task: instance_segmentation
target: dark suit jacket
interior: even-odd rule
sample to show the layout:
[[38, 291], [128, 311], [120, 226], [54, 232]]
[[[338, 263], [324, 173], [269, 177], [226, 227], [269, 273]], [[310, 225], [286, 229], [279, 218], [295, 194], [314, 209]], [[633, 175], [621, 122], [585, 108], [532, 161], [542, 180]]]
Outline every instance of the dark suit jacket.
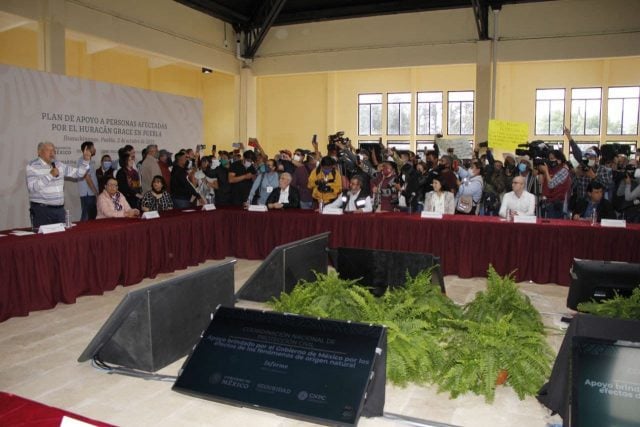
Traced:
[[[283, 204], [283, 208], [300, 208], [300, 198], [298, 190], [290, 185], [289, 186], [289, 203]], [[268, 205], [272, 203], [277, 203], [280, 197], [280, 187], [273, 190], [268, 197], [266, 203]]]
[[[599, 221], [603, 218], [608, 219], [616, 219], [617, 217], [614, 209], [610, 201], [603, 198], [598, 205], [597, 209], [598, 219]], [[583, 213], [586, 211], [588, 204], [588, 200], [583, 198], [577, 201], [572, 215], [578, 214], [582, 217]]]

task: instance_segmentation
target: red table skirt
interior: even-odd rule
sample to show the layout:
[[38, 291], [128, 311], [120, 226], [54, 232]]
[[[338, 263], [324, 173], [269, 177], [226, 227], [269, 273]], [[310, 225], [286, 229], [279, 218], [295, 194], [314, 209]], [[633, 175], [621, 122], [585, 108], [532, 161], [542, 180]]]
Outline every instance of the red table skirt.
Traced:
[[70, 412], [29, 400], [22, 397], [4, 392], [0, 392], [0, 426], [42, 427], [59, 427], [64, 416], [97, 426], [108, 427], [112, 425], [74, 414]]
[[0, 321], [36, 310], [53, 308], [59, 302], [74, 303], [78, 296], [100, 294], [117, 286], [135, 284], [146, 278], [188, 267], [210, 259], [221, 259], [227, 256], [250, 259], [264, 259], [275, 246], [330, 230], [330, 246], [424, 252], [440, 256], [444, 274], [454, 274], [464, 278], [485, 276], [489, 263], [502, 275], [514, 271], [517, 280], [531, 280], [537, 283], [570, 284], [569, 270], [573, 258], [640, 262], [640, 225], [630, 225], [625, 229], [592, 226], [583, 222], [556, 220], [534, 224], [507, 223], [495, 217], [447, 216], [442, 220], [427, 219], [400, 213], [349, 214], [335, 216], [300, 210], [252, 212], [229, 208], [206, 212], [200, 211], [189, 212], [173, 211], [165, 213], [158, 219], [108, 219], [84, 222], [60, 234], [0, 237]]

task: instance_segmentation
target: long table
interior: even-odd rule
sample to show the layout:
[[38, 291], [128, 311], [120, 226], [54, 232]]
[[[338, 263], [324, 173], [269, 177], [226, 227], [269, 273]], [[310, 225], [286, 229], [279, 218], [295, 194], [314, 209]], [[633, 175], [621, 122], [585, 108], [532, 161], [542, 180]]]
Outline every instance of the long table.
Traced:
[[130, 219], [107, 219], [79, 223], [64, 233], [0, 237], [0, 322], [14, 316], [25, 316], [31, 311], [51, 308], [60, 302], [73, 304], [78, 296], [101, 294], [118, 286], [135, 284], [146, 278], [188, 267], [210, 259], [221, 259], [227, 256], [250, 259], [264, 259], [275, 246], [330, 230], [330, 246], [424, 252], [440, 256], [444, 274], [455, 274], [464, 278], [485, 276], [490, 263], [501, 274], [514, 273], [517, 280], [531, 280], [537, 283], [570, 284], [569, 269], [574, 258], [640, 262], [640, 225], [628, 225], [626, 229], [591, 226], [587, 223], [558, 220], [528, 224], [509, 223], [494, 217], [448, 215], [441, 219], [426, 219], [404, 213], [387, 213], [327, 215], [301, 210], [258, 212], [221, 208], [214, 211], [171, 211], [154, 220]]

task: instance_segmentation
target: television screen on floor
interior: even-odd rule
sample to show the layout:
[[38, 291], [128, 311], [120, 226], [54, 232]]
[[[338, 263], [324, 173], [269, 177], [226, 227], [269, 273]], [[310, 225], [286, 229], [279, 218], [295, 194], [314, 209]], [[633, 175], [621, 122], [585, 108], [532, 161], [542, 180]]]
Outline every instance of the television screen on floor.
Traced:
[[199, 340], [201, 334], [209, 324], [212, 314], [219, 305], [234, 306], [234, 266], [237, 260], [231, 260], [206, 267], [130, 292], [124, 297], [77, 360], [82, 362], [95, 358], [103, 362], [123, 367], [150, 372], [155, 372], [186, 355]]
[[440, 266], [440, 258], [429, 253], [410, 252], [340, 247], [332, 251], [333, 263], [340, 277], [349, 280], [361, 278], [359, 283], [377, 289], [381, 292], [388, 287], [402, 286], [405, 282], [407, 273], [413, 277], [425, 269], [432, 269], [431, 283], [440, 287], [442, 292], [445, 293], [445, 287], [444, 280]]
[[593, 300], [597, 302], [612, 298], [616, 293], [622, 296], [629, 296], [635, 287], [640, 286], [640, 264], [611, 261], [588, 260], [575, 258], [571, 270], [571, 281], [567, 299], [567, 307], [576, 311], [579, 303]]
[[275, 412], [287, 416], [318, 423], [334, 425], [355, 425], [369, 399], [377, 402], [377, 415], [383, 415], [384, 400], [375, 399], [374, 379], [382, 378], [378, 392], [384, 394], [385, 365], [383, 356], [386, 349], [386, 330], [383, 326], [245, 309], [220, 307], [200, 341], [183, 366], [173, 387], [175, 391], [220, 402]]
[[571, 427], [599, 427], [606, 426], [627, 427], [638, 426], [640, 422], [640, 350], [640, 342], [608, 340], [578, 336], [574, 336], [572, 342], [571, 372], [572, 376], [571, 401]]
[[281, 293], [290, 293], [300, 280], [311, 281], [315, 280], [315, 272], [326, 274], [328, 269], [328, 255], [327, 255], [329, 231], [303, 239], [291, 242], [275, 247], [268, 256], [238, 291], [235, 298], [239, 299], [262, 302], [271, 300], [272, 296], [278, 298]]

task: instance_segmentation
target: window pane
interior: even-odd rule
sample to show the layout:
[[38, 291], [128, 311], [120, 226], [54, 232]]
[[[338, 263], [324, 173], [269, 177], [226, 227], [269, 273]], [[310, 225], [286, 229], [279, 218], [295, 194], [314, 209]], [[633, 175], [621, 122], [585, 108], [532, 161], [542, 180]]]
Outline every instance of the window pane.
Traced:
[[399, 104], [388, 104], [387, 125], [387, 134], [398, 135], [399, 133]]
[[359, 97], [359, 102], [360, 104], [369, 103], [382, 103], [382, 94], [360, 94]]
[[536, 100], [553, 100], [564, 99], [564, 89], [538, 89], [536, 92]]
[[419, 92], [417, 95], [417, 101], [420, 102], [442, 102], [443, 95], [442, 92]]
[[571, 133], [575, 135], [584, 135], [585, 123], [585, 101], [582, 100], [578, 101], [572, 101], [571, 124]]
[[410, 121], [411, 123], [411, 104], [402, 104], [400, 107], [400, 134], [405, 135], [409, 135], [411, 132]]
[[438, 103], [436, 104], [431, 104], [429, 120], [429, 129], [428, 133], [433, 135], [438, 134], [442, 132], [442, 103]]
[[536, 135], [545, 135], [549, 134], [549, 101], [536, 101]]
[[572, 89], [572, 99], [601, 99], [601, 88], [579, 88], [577, 89]]
[[429, 104], [423, 103], [417, 103], [417, 133], [422, 135], [429, 134]]
[[387, 102], [390, 103], [406, 102], [410, 103], [411, 101], [411, 93], [389, 93], [387, 96]]
[[462, 91], [460, 92], [449, 92], [448, 96], [448, 100], [451, 101], [473, 101], [474, 99], [474, 92], [472, 91]]
[[551, 114], [549, 126], [549, 134], [556, 134], [561, 135], [563, 134], [564, 120], [564, 100], [560, 101], [550, 101], [550, 106]]
[[587, 100], [586, 102], [585, 135], [600, 135], [600, 99], [593, 99], [591, 100]]
[[472, 102], [463, 102], [462, 107], [461, 134], [465, 134], [468, 135], [473, 134], [474, 107]]
[[608, 102], [608, 117], [607, 134], [622, 134], [622, 112], [623, 100], [619, 99], [610, 99]]
[[370, 105], [360, 105], [359, 108], [359, 132], [358, 130], [359, 135], [367, 135], [371, 134], [370, 123]]
[[622, 116], [623, 123], [622, 134], [626, 135], [638, 133], [638, 99], [625, 99], [624, 102], [623, 118]]
[[461, 108], [460, 103], [454, 102], [450, 102], [448, 110], [448, 134], [460, 134], [461, 124], [460, 126], [461, 112]]
[[382, 135], [382, 104], [375, 104], [371, 106], [371, 124], [370, 126], [371, 130], [370, 135]]
[[608, 98], [636, 98], [640, 97], [640, 87], [618, 87], [616, 88], [609, 88], [608, 93]]

